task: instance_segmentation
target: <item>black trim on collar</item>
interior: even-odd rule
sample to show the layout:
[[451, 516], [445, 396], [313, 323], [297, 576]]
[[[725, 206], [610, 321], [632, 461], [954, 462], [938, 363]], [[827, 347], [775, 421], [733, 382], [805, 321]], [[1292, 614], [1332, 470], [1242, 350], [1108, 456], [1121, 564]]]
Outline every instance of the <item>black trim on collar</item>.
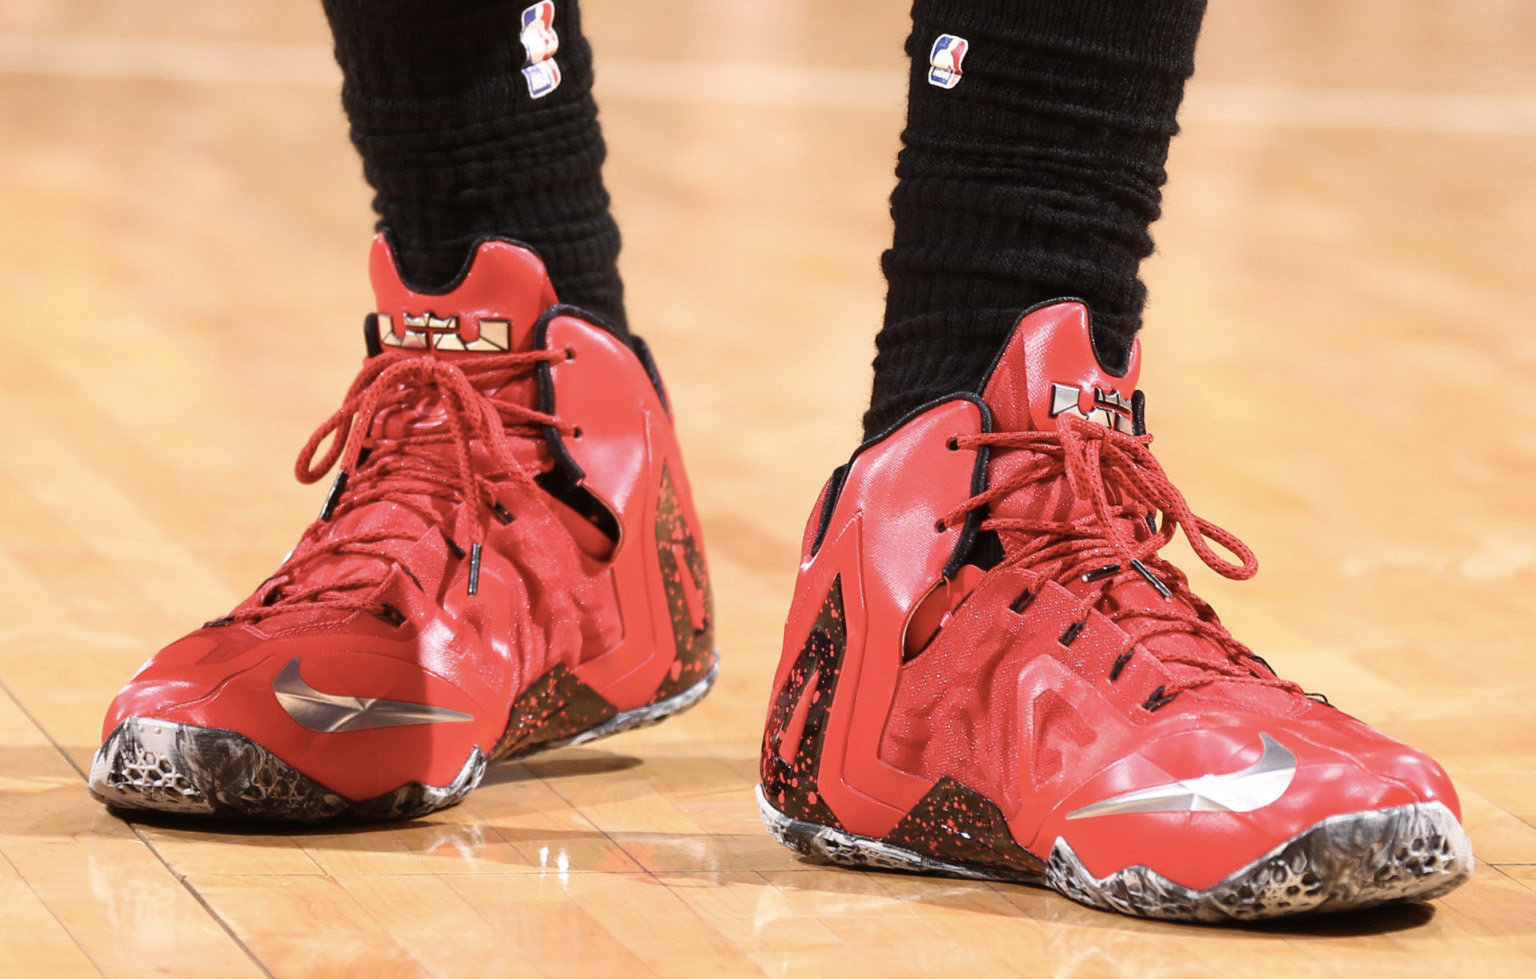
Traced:
[[[545, 491], [591, 522], [613, 542], [618, 542], [621, 531], [619, 520], [604, 502], [583, 485], [585, 473], [568, 450], [558, 429], [545, 424], [543, 434], [554, 464], [551, 470], [536, 477], [536, 483]], [[580, 311], [575, 307], [557, 305], [549, 307], [540, 317], [533, 328], [533, 349], [542, 350], [548, 347], [548, 328], [553, 319], [563, 315], [579, 318]], [[551, 365], [547, 360], [537, 364], [538, 411], [552, 416], [556, 409]]]
[[367, 355], [369, 359], [379, 356], [383, 351], [377, 313], [370, 312], [365, 316], [364, 325], [364, 333]]
[[582, 307], [566, 303], [556, 303], [545, 310], [536, 322], [535, 330], [557, 316], [569, 316], [599, 328], [628, 346], [630, 337], [599, 315]]
[[978, 392], [984, 391], [989, 384], [998, 365], [1006, 353], [1016, 331], [1018, 323], [1030, 315], [1048, 307], [1067, 302], [1079, 303], [1084, 307], [1088, 320], [1090, 344], [1096, 361], [1101, 369], [1107, 374], [1117, 378], [1124, 377], [1129, 369], [1129, 359], [1130, 347], [1126, 349], [1124, 362], [1113, 366], [1107, 363], [1100, 348], [1096, 332], [1093, 328], [1093, 312], [1086, 301], [1077, 297], [1063, 296], [1038, 303], [1026, 309], [1016, 318], [1012, 329], [982, 376]]
[[657, 394], [666, 415], [670, 421], [672, 417], [671, 407], [660, 374], [649, 346], [640, 336], [631, 334], [629, 344], [631, 350], [635, 353], [651, 382]]
[[833, 471], [827, 485], [819, 514], [818, 525], [809, 554], [816, 556], [830, 526], [833, 509], [851, 467], [851, 461], [839, 466]]
[[1132, 411], [1133, 435], [1140, 436], [1146, 435], [1148, 431], [1146, 423], [1146, 398], [1144, 393], [1139, 389], [1133, 392], [1132, 401]]
[[[962, 392], [932, 400], [913, 409], [885, 430], [862, 443], [856, 448], [846, 463], [834, 470], [823, 501], [819, 524], [811, 553], [816, 554], [830, 528], [832, 512], [846, 482], [847, 475], [860, 455], [891, 436], [918, 416], [938, 407], [957, 401], [966, 401], [978, 407], [982, 433], [992, 432], [993, 424], [991, 410], [980, 396], [969, 392]], [[948, 579], [966, 563], [977, 537], [980, 524], [985, 515], [979, 509], [970, 511], [943, 573]], [[977, 495], [986, 489], [989, 450], [983, 446], [978, 449], [972, 476], [972, 496]]]
[[[969, 510], [954, 549], [942, 572], [944, 579], [951, 579], [965, 564], [969, 563], [978, 541], [982, 539], [980, 525], [987, 515], [985, 507]], [[990, 450], [984, 445], [978, 448], [972, 476], [972, 497], [981, 494], [987, 487]], [[990, 408], [981, 397], [976, 397], [975, 402], [980, 408], [981, 431], [988, 434], [994, 429]]]
[[388, 244], [398, 277], [404, 287], [414, 293], [425, 296], [444, 296], [459, 288], [465, 281], [473, 266], [481, 245], [492, 242], [501, 242], [529, 251], [542, 263], [542, 259], [535, 248], [525, 242], [504, 235], [485, 234], [476, 238], [469, 248], [461, 266], [454, 276], [446, 285], [425, 287], [407, 278], [398, 261], [399, 250], [392, 229], [382, 227], [378, 229]]
[[861, 453], [889, 437], [918, 416], [934, 408], [953, 401], [962, 400], [976, 404], [981, 410], [983, 421], [983, 431], [991, 431], [992, 418], [990, 409], [978, 393], [963, 391], [958, 391], [953, 393], [940, 396], [912, 409], [884, 430], [865, 440], [854, 450], [849, 460], [850, 464]]
[[561, 302], [550, 307], [541, 315], [540, 320], [544, 321], [559, 315], [570, 316], [602, 330], [628, 346], [630, 335], [607, 320], [599, 314], [580, 306]]
[[[555, 469], [562, 471], [562, 481], [572, 486], [578, 486], [584, 477], [584, 471], [568, 451], [558, 430], [554, 426], [544, 425], [543, 432], [547, 446], [554, 460]], [[556, 409], [551, 364], [547, 361], [539, 361], [536, 370], [538, 392], [538, 409], [541, 413], [553, 416]], [[532, 333], [533, 350], [545, 350], [548, 344], [548, 328], [551, 321], [564, 313], [564, 307], [558, 305], [547, 308], [535, 323]]]

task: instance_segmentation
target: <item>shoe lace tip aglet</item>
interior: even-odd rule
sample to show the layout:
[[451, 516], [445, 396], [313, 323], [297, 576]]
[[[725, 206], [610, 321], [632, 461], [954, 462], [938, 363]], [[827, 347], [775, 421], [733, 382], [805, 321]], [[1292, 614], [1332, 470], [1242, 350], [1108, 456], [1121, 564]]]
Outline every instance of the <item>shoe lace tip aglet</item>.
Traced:
[[478, 590], [482, 549], [481, 544], [475, 542], [470, 549], [470, 562], [467, 592], [470, 596], [476, 595]]
[[1139, 560], [1134, 560], [1130, 562], [1133, 569], [1157, 591], [1165, 599], [1172, 597], [1172, 590], [1144, 564]]
[[338, 473], [328, 493], [320, 513], [320, 519], [325, 522], [330, 520], [346, 488], [348, 480], [348, 472], [343, 468]]

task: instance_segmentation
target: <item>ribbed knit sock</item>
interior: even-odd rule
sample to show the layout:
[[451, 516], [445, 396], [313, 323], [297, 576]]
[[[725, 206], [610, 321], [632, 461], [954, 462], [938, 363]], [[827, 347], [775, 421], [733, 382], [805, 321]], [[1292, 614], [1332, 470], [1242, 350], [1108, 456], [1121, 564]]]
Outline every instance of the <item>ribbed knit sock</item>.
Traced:
[[[1068, 295], [1086, 300], [1092, 312], [1096, 342], [1108, 358], [1123, 358], [1140, 323], [1146, 290], [1138, 277], [1139, 261], [1153, 251], [1148, 227], [1159, 216], [1165, 162], [1205, 6], [1205, 0], [915, 0], [907, 51], [912, 60], [908, 116], [892, 202], [894, 242], [881, 261], [888, 283], [886, 315], [877, 342], [872, 404], [864, 420], [866, 436], [882, 431], [914, 407], [946, 394], [975, 388], [1022, 311], [1039, 302]], [[966, 42], [958, 76], [932, 73], [931, 56], [942, 34]], [[941, 43], [940, 64], [959, 46], [952, 40]]]
[[554, 0], [558, 86], [535, 97], [552, 75], [546, 68], [531, 81], [523, 74], [529, 55], [521, 39], [523, 14], [535, 0], [323, 0], [344, 77], [342, 99], [380, 221], [392, 236], [404, 277], [416, 287], [436, 292], [453, 280], [479, 236], [502, 235], [528, 243], [541, 255], [561, 300], [592, 310], [622, 330], [625, 324], [621, 283], [616, 264], [620, 241], [600, 172], [605, 152], [592, 93], [591, 50], [581, 31], [577, 0]]

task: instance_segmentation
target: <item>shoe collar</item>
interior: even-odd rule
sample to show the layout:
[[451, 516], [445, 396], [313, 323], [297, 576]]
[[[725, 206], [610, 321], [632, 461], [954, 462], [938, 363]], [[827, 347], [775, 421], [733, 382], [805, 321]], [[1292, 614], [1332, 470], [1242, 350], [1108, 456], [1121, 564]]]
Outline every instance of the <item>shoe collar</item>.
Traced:
[[1136, 389], [1140, 366], [1140, 342], [1133, 340], [1122, 367], [1108, 366], [1094, 338], [1089, 309], [1080, 299], [1060, 299], [1034, 307], [1022, 315], [985, 376], [981, 394], [991, 411], [995, 431], [1055, 431], [1059, 415], [1071, 413], [1133, 435], [1141, 427]]
[[370, 277], [376, 300], [376, 318], [369, 339], [372, 347], [430, 351], [433, 355], [476, 352], [503, 353], [532, 349], [535, 328], [543, 312], [559, 302], [543, 263], [531, 247], [509, 239], [488, 237], [477, 242], [457, 276], [439, 292], [410, 285], [402, 273], [388, 232], [381, 231], [374, 237], [369, 262]]

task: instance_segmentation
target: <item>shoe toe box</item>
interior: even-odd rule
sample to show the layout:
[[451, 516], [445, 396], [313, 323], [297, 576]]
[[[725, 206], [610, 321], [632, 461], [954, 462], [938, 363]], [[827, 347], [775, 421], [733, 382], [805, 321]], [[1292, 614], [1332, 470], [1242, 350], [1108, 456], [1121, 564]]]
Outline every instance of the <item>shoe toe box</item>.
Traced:
[[1326, 723], [1233, 717], [1225, 724], [1188, 729], [1150, 740], [1105, 768], [1066, 797], [1046, 825], [1036, 850], [1048, 850], [1057, 838], [1066, 840], [1091, 872], [1102, 875], [1140, 864], [1179, 884], [1196, 889], [1208, 887], [1330, 818], [1439, 802], [1460, 818], [1454, 789], [1442, 768], [1425, 755], [1338, 713]]
[[171, 645], [146, 664], [115, 698], [104, 721], [104, 741], [128, 718], [146, 718], [208, 730], [228, 731], [258, 745], [325, 787], [351, 800], [368, 800], [412, 782], [435, 786], [448, 784], [461, 770], [475, 748], [487, 755], [500, 732], [491, 709], [463, 688], [471, 684], [445, 679], [446, 670], [432, 670], [407, 642], [385, 642], [369, 635], [290, 638], [263, 637], [238, 626], [202, 630]]

